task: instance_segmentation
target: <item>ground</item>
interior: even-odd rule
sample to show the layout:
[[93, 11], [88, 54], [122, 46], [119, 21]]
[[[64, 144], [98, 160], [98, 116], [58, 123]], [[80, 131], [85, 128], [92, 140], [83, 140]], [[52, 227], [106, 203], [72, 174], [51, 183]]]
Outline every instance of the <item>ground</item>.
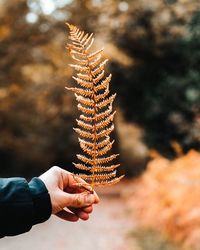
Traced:
[[133, 219], [129, 217], [129, 213], [125, 205], [124, 199], [122, 194], [124, 190], [124, 185], [119, 184], [118, 188], [112, 187], [100, 192], [101, 202], [93, 208], [95, 210], [88, 221], [82, 221], [75, 223], [71, 223], [63, 221], [54, 216], [53, 216], [46, 222], [42, 224], [34, 226], [30, 232], [16, 237], [7, 237], [1, 240], [0, 241], [0, 249], [3, 250], [47, 250], [118, 250], [134, 250], [138, 247], [133, 247], [133, 242], [130, 242], [128, 235], [134, 227], [134, 223]]

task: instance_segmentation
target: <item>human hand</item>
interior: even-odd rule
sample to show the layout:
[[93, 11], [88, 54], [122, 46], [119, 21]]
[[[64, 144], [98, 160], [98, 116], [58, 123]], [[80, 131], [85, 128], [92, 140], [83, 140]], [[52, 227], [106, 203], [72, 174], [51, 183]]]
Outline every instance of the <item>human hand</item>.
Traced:
[[[89, 217], [89, 213], [91, 213], [93, 209], [92, 205], [98, 203], [99, 199], [98, 195], [94, 192], [93, 194], [89, 193], [83, 192], [85, 190], [75, 184], [80, 183], [86, 183], [80, 178], [74, 179], [73, 175], [69, 172], [58, 167], [54, 166], [39, 177], [44, 183], [50, 195], [51, 202], [52, 206], [52, 213], [61, 218], [68, 221], [77, 221], [79, 218], [86, 221]], [[68, 208], [71, 212], [65, 210], [64, 208]]]

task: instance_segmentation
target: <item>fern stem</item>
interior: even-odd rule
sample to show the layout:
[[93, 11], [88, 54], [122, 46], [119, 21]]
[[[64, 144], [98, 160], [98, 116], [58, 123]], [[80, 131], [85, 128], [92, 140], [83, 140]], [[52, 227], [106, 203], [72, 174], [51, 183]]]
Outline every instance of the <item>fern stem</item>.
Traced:
[[[94, 189], [95, 177], [94, 175], [96, 163], [96, 158], [97, 142], [97, 133], [96, 122], [97, 124], [96, 115], [96, 106], [95, 89], [95, 84], [94, 79], [92, 74], [92, 70], [89, 64], [89, 60], [88, 55], [87, 57], [88, 64], [89, 70], [89, 74], [92, 80], [93, 86], [93, 94], [92, 98], [94, 103], [94, 125], [93, 123], [94, 127], [94, 156], [93, 154], [94, 165], [93, 165], [91, 170], [92, 174], [92, 178], [91, 185], [92, 189]], [[87, 54], [87, 53], [85, 50], [86, 56]]]

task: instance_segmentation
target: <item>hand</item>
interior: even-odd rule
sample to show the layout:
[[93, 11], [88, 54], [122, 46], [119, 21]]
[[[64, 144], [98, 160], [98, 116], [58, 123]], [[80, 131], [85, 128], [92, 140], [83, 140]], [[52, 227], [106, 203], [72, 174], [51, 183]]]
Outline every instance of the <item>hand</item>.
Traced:
[[[44, 183], [49, 192], [52, 206], [52, 213], [61, 218], [68, 221], [77, 221], [79, 218], [86, 221], [89, 217], [89, 213], [91, 213], [93, 209], [92, 205], [99, 202], [99, 198], [95, 192], [92, 194], [87, 192], [83, 192], [84, 190], [83, 188], [76, 186], [77, 182], [80, 183], [86, 183], [80, 178], [76, 178], [74, 179], [73, 175], [69, 172], [58, 167], [54, 166], [46, 172], [39, 177]], [[71, 212], [65, 210], [64, 208], [68, 208]]]

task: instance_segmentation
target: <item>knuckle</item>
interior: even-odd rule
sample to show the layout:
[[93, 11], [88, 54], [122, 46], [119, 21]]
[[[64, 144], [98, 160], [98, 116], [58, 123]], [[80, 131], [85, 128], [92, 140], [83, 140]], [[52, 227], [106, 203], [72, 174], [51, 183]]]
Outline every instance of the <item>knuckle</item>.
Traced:
[[78, 195], [75, 195], [75, 199], [74, 200], [75, 206], [81, 206], [83, 204], [83, 200], [80, 195], [76, 194]]
[[56, 172], [60, 171], [60, 167], [56, 166], [53, 166], [52, 168], [51, 166], [51, 170], [54, 172]]

